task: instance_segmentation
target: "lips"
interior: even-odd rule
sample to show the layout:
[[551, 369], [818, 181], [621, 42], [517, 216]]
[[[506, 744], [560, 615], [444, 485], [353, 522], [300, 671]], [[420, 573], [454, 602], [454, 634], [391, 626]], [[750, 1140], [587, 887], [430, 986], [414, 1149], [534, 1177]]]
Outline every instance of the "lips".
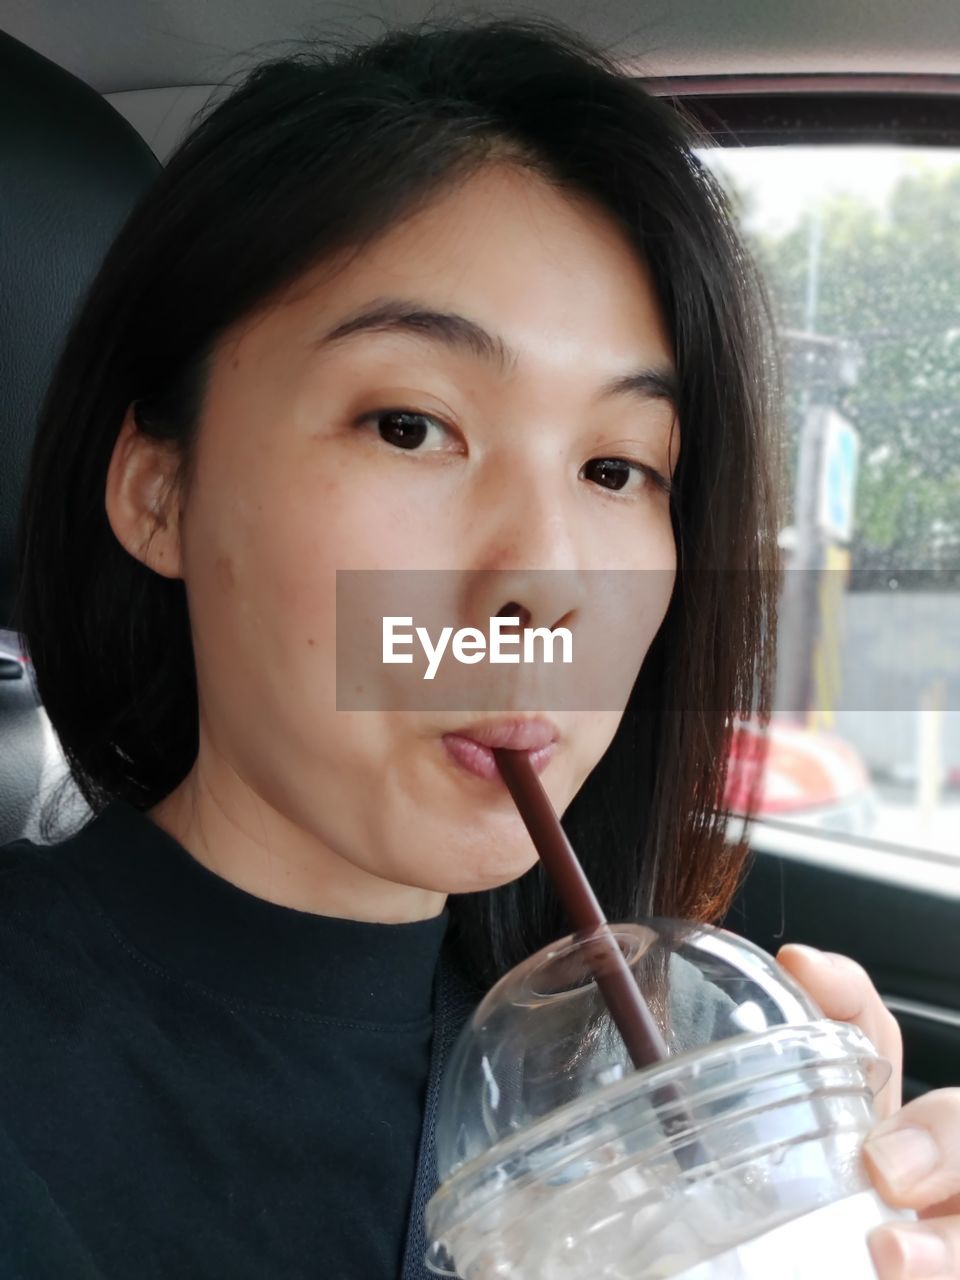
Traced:
[[500, 779], [493, 748], [504, 748], [527, 751], [534, 770], [541, 772], [555, 751], [560, 734], [558, 727], [551, 720], [541, 717], [525, 719], [505, 718], [477, 722], [444, 734], [442, 740], [447, 752], [455, 762], [474, 775], [488, 779]]

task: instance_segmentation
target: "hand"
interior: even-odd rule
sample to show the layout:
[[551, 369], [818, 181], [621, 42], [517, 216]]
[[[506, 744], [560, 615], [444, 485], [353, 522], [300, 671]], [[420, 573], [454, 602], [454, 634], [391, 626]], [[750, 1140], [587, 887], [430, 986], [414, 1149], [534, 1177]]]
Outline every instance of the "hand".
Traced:
[[902, 1038], [897, 1022], [883, 1004], [866, 971], [851, 959], [791, 944], [780, 951], [776, 959], [810, 993], [829, 1018], [854, 1023], [868, 1036], [880, 1054], [893, 1063], [893, 1077], [875, 1100], [880, 1121], [863, 1147], [867, 1168], [882, 1199], [893, 1206], [917, 1210], [920, 1222], [876, 1228], [868, 1239], [879, 1280], [960, 1280], [960, 1088], [932, 1092], [902, 1107]]

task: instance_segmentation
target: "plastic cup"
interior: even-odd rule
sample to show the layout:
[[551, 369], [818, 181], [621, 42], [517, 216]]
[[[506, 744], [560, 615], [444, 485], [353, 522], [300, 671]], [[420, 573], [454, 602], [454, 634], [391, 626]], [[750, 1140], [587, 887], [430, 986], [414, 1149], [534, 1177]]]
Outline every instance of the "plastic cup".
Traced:
[[874, 1098], [892, 1072], [858, 1028], [826, 1019], [811, 999], [768, 954], [725, 931], [688, 922], [656, 920], [611, 927], [671, 1053], [668, 1060], [637, 1071], [591, 975], [589, 935], [573, 935], [535, 954], [500, 980], [480, 1004], [454, 1048], [440, 1097], [436, 1138], [440, 1187], [427, 1206], [428, 1270], [469, 1280], [806, 1280], [818, 1276], [876, 1280], [864, 1237], [875, 1224], [915, 1216], [888, 1207], [873, 1191], [861, 1158], [863, 1140], [876, 1121]]

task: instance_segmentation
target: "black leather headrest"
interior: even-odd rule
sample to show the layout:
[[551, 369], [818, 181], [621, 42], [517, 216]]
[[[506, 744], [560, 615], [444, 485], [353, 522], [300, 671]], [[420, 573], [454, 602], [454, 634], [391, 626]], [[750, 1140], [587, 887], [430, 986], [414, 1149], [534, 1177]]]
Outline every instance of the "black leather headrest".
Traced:
[[160, 162], [134, 128], [90, 86], [7, 34], [0, 31], [0, 627], [10, 627], [13, 608], [15, 532], [26, 466], [40, 405], [73, 314], [130, 209], [161, 169]]

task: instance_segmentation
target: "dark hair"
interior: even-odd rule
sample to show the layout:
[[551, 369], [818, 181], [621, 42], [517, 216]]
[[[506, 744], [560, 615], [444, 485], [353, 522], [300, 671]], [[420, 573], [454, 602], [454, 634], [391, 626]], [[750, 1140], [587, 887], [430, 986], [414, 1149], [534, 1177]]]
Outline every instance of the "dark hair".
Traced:
[[[776, 616], [775, 484], [769, 433], [773, 363], [767, 298], [736, 232], [722, 190], [694, 153], [702, 140], [677, 104], [655, 97], [579, 36], [549, 21], [489, 21], [395, 30], [368, 44], [331, 50], [318, 43], [257, 65], [184, 139], [122, 228], [76, 315], [41, 413], [21, 518], [17, 624], [34, 665], [37, 686], [80, 792], [95, 813], [116, 797], [146, 810], [172, 791], [192, 767], [198, 748], [198, 703], [184, 583], [155, 574], [121, 548], [105, 516], [104, 495], [109, 458], [125, 413], [134, 401], [139, 429], [178, 445], [181, 483], [187, 484], [211, 354], [222, 331], [283, 295], [310, 267], [376, 236], [491, 159], [506, 158], [596, 202], [615, 218], [648, 265], [675, 347], [682, 443], [672, 515], [680, 562], [674, 593], [614, 740], [563, 818], [608, 917], [624, 921], [653, 912], [715, 920], [728, 907], [745, 866], [746, 844], [725, 839], [724, 788], [735, 717], [769, 718]], [[485, 984], [526, 954], [569, 930], [538, 865], [511, 885], [451, 899], [452, 935], [474, 976]]]

